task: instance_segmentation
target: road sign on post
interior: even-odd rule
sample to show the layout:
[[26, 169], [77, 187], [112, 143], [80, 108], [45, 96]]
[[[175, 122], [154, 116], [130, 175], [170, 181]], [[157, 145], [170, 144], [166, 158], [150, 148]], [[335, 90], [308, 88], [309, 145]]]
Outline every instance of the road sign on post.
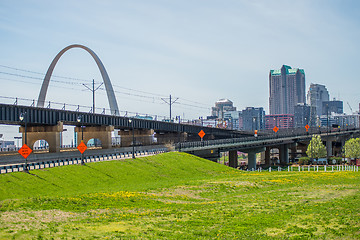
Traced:
[[308, 132], [309, 127], [310, 128], [308, 124], [305, 126], [306, 131]]
[[276, 134], [279, 129], [276, 125], [273, 129], [273, 130]]
[[258, 135], [258, 130], [254, 130], [254, 136], [257, 137]]
[[82, 140], [81, 142], [77, 147], [78, 151], [79, 150], [81, 154], [81, 163], [82, 165], [86, 164], [84, 162], [84, 158], [83, 154], [87, 148], [87, 147]]
[[18, 153], [19, 152], [26, 160], [28, 156], [32, 153], [32, 149], [30, 148], [25, 144], [19, 149]]
[[201, 140], [202, 140], [205, 135], [205, 133], [202, 129], [198, 134], [200, 136]]
[[87, 148], [87, 146], [83, 143], [85, 142], [81, 142], [77, 147], [77, 149], [81, 152], [79, 153], [83, 154]]

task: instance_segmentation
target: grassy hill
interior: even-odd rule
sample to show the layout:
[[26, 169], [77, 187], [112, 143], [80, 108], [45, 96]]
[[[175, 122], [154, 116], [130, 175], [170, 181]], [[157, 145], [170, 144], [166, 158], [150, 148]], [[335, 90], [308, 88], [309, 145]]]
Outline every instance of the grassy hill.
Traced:
[[130, 191], [141, 191], [176, 185], [185, 181], [224, 176], [224, 172], [231, 171], [235, 171], [226, 167], [195, 156], [182, 153], [177, 153], [173, 152], [154, 156], [116, 161], [109, 161], [97, 163], [89, 163], [85, 166], [77, 165], [73, 165], [30, 171], [30, 175], [22, 172], [0, 175], [0, 200], [41, 196], [61, 196], [77, 194], [97, 192]]
[[0, 175], [0, 239], [165, 239], [360, 239], [359, 205], [360, 197], [360, 172], [243, 172], [187, 154], [173, 152], [150, 157], [117, 161], [90, 163], [85, 166], [77, 165], [30, 171], [30, 175], [21, 172]]

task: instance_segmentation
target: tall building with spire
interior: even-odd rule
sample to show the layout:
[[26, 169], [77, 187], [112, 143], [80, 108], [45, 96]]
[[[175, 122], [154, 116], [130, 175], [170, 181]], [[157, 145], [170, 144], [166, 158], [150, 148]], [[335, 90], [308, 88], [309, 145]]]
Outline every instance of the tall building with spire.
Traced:
[[305, 73], [303, 69], [296, 68], [292, 68], [284, 64], [279, 70], [270, 70], [269, 79], [269, 90], [270, 88], [269, 106], [270, 114], [294, 114], [294, 109], [297, 104], [306, 104], [305, 91]]

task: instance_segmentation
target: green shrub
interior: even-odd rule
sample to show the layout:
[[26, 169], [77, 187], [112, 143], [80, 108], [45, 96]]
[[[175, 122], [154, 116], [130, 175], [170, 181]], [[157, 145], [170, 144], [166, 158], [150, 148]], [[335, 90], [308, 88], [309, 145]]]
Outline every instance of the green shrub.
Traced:
[[306, 165], [310, 164], [310, 160], [309, 157], [301, 157], [298, 162], [299, 165]]

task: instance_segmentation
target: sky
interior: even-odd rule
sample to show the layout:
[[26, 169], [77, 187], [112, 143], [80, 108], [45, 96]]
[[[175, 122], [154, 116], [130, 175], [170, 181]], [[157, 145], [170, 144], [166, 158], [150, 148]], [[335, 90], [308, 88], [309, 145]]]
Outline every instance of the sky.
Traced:
[[[68, 45], [79, 44], [89, 47], [98, 55], [105, 67], [116, 92], [115, 93], [122, 115], [139, 113], [161, 116], [169, 116], [169, 106], [160, 98], [179, 98], [172, 106], [172, 116], [181, 115], [185, 120], [209, 115], [214, 102], [222, 98], [230, 99], [239, 110], [249, 107], [263, 107], [268, 114], [269, 83], [269, 70], [280, 69], [283, 64], [304, 69], [306, 76], [306, 90], [311, 83], [325, 84], [332, 98], [343, 100], [345, 112], [351, 113], [347, 103], [355, 110], [359, 109], [360, 98], [358, 92], [360, 79], [357, 73], [360, 53], [360, 2], [356, 0], [304, 0], [300, 1], [278, 0], [200, 0], [194, 1], [174, 0], [170, 1], [160, 0], [147, 1], [143, 0], [124, 1], [106, 0], [52, 1], [30, 0], [24, 1], [0, 0], [0, 103], [12, 103], [17, 96], [18, 104], [31, 105], [31, 99], [37, 99], [44, 75], [56, 54]], [[62, 56], [56, 66], [51, 80], [46, 99], [58, 107], [66, 103], [68, 110], [75, 110], [77, 105], [92, 106], [92, 94], [83, 84], [90, 86], [93, 78], [98, 85], [103, 81], [95, 62], [84, 49], [71, 49]], [[100, 86], [96, 94], [96, 107], [109, 109], [105, 88]], [[82, 107], [83, 112], [91, 109]]]

